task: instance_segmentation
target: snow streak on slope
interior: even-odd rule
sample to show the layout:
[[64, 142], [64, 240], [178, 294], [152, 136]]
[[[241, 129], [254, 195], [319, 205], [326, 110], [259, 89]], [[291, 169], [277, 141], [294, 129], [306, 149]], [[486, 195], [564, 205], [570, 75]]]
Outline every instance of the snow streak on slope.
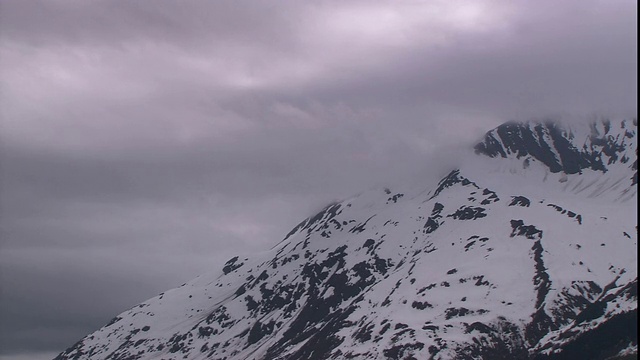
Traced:
[[398, 192], [387, 189], [369, 191], [330, 206], [300, 224], [270, 251], [251, 258], [232, 258], [220, 274], [205, 275], [132, 308], [60, 355], [57, 359], [350, 359], [395, 359], [418, 358], [451, 359], [510, 359], [603, 358], [637, 352], [637, 262], [636, 191], [637, 185], [636, 122], [599, 123], [585, 129], [563, 127], [553, 123], [506, 124], [488, 133], [472, 162], [452, 172], [431, 188]]

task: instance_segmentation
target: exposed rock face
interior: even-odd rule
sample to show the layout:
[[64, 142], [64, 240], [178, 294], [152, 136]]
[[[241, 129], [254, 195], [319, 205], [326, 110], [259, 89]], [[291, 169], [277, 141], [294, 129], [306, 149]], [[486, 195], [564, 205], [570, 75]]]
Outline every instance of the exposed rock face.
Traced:
[[[476, 153], [494, 157], [500, 156], [504, 158], [514, 156], [518, 158], [528, 157], [544, 163], [553, 173], [562, 172], [569, 174], [578, 173], [585, 169], [606, 172], [609, 165], [619, 162], [624, 163], [630, 163], [633, 150], [629, 147], [636, 141], [636, 123], [624, 121], [617, 126], [610, 121], [604, 121], [591, 124], [589, 133], [575, 133], [571, 127], [562, 125], [556, 122], [531, 123], [506, 123], [489, 132], [483, 141], [475, 146]], [[637, 163], [634, 158], [632, 167], [637, 171]]]
[[[296, 226], [270, 253], [252, 259], [233, 257], [218, 275], [203, 276], [149, 300], [117, 316], [113, 321], [59, 355], [57, 359], [494, 359], [606, 359], [637, 353], [637, 232], [636, 219], [637, 181], [636, 122], [625, 121], [596, 123], [582, 132], [552, 123], [505, 124], [491, 131], [476, 148], [476, 154], [519, 163], [525, 174], [510, 172], [489, 176], [480, 171], [455, 170], [429, 189], [395, 192], [388, 189], [367, 192], [330, 206]], [[540, 171], [550, 173], [543, 182], [529, 175]]]

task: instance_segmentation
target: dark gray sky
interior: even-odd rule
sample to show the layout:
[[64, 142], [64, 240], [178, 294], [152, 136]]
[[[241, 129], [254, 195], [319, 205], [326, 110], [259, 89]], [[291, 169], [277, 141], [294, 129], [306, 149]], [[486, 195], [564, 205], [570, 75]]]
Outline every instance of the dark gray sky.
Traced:
[[457, 156], [485, 131], [506, 120], [545, 116], [637, 115], [637, 4], [635, 0], [515, 1], [215, 1], [166, 1], [0, 0], [0, 288], [0, 358], [5, 359], [50, 358], [123, 310], [199, 274], [217, 269], [233, 255], [263, 251], [281, 239], [295, 224], [329, 202], [371, 187], [402, 182], [429, 183], [454, 163]]

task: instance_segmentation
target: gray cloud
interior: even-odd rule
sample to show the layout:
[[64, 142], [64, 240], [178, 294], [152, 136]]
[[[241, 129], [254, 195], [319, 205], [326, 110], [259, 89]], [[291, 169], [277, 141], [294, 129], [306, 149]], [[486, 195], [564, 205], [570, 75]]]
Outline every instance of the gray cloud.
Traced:
[[483, 132], [505, 120], [555, 115], [579, 117], [594, 113], [635, 117], [637, 110], [637, 4], [632, 1], [540, 1], [520, 4], [506, 1], [410, 1], [399, 3], [344, 1], [259, 3], [240, 1], [197, 2], [63, 1], [4, 1], [0, 4], [0, 174], [0, 281], [0, 356], [11, 358], [60, 351], [128, 307], [203, 272], [216, 270], [231, 255], [267, 250], [303, 218], [329, 202], [374, 186], [425, 184], [436, 180]]

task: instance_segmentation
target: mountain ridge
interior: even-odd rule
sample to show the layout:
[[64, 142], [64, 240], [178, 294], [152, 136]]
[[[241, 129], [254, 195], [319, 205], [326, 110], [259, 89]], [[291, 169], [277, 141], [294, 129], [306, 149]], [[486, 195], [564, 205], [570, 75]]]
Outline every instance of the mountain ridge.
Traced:
[[389, 189], [373, 190], [327, 206], [319, 213], [304, 220], [268, 252], [254, 257], [230, 258], [218, 276], [203, 276], [133, 307], [59, 355], [56, 359], [149, 359], [156, 358], [281, 359], [422, 358], [445, 359], [568, 359], [579, 354], [601, 359], [637, 353], [637, 332], [624, 326], [637, 321], [637, 226], [635, 220], [637, 192], [637, 122], [628, 120], [570, 127], [550, 122], [504, 124], [486, 134], [470, 163], [451, 172], [432, 188], [398, 192]]

